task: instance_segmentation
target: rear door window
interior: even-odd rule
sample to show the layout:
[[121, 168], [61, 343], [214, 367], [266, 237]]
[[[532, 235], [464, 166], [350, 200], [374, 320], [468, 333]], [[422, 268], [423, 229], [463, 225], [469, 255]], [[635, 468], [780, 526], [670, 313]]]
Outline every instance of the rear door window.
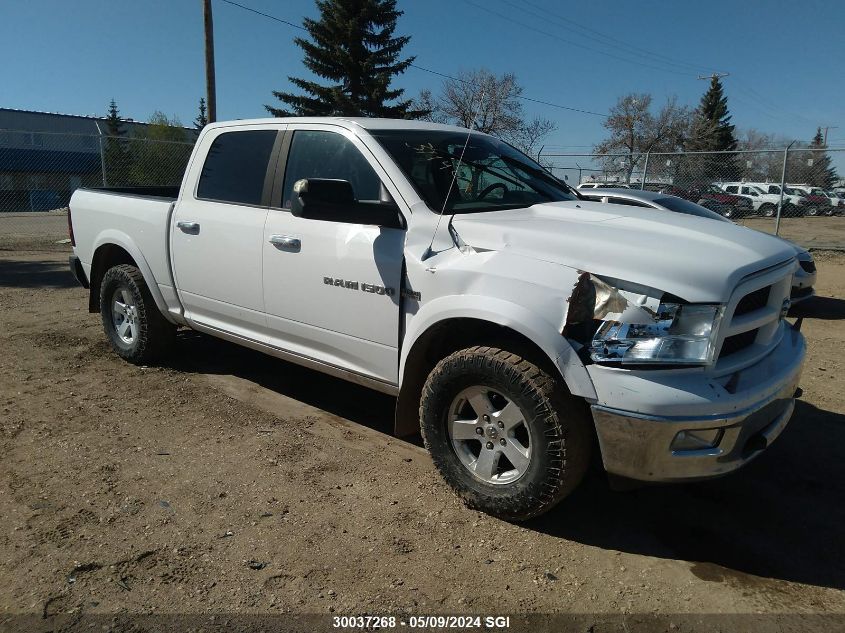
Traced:
[[197, 189], [197, 198], [208, 200], [250, 205], [261, 205], [268, 164], [277, 135], [276, 130], [249, 130], [222, 133], [212, 143], [203, 166]]

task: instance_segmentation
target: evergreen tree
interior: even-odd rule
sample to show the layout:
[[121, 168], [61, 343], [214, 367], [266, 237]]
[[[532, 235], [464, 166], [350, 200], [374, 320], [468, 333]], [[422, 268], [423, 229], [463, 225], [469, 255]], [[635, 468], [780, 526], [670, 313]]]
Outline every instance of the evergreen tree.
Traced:
[[[722, 84], [718, 76], [712, 76], [709, 88], [702, 98], [700, 104], [695, 113], [692, 133], [686, 147], [690, 151], [715, 152], [729, 152], [737, 149], [737, 140], [735, 134], [735, 126], [731, 124], [731, 120]], [[741, 171], [736, 154], [716, 154], [702, 156], [695, 161], [699, 166], [702, 179], [735, 180], [739, 178]]]
[[838, 177], [835, 169], [832, 165], [831, 157], [827, 153], [821, 128], [818, 128], [816, 133], [806, 150], [801, 150], [790, 152], [790, 162], [788, 167], [789, 181], [795, 183], [806, 184], [827, 189], [831, 188]]
[[204, 98], [200, 98], [199, 103], [199, 107], [198, 116], [195, 118], [194, 123], [195, 128], [199, 130], [203, 129], [208, 123], [206, 102]]
[[114, 98], [110, 102], [106, 119], [106, 131], [107, 137], [103, 148], [106, 177], [105, 186], [125, 186], [130, 184], [130, 172], [131, 158], [125, 135], [124, 122], [120, 115]]
[[404, 72], [415, 58], [400, 59], [401, 50], [411, 38], [407, 36], [394, 36], [397, 20], [404, 12], [396, 10], [396, 0], [316, 0], [321, 17], [317, 21], [305, 17], [303, 24], [311, 39], [296, 38], [295, 42], [304, 52], [304, 64], [314, 74], [328, 81], [328, 85], [291, 76], [288, 80], [305, 94], [276, 91], [272, 93], [288, 108], [264, 107], [275, 116], [329, 116], [334, 115], [403, 118], [416, 118], [425, 113], [413, 109], [412, 100], [400, 100], [405, 90], [390, 88], [391, 78]]

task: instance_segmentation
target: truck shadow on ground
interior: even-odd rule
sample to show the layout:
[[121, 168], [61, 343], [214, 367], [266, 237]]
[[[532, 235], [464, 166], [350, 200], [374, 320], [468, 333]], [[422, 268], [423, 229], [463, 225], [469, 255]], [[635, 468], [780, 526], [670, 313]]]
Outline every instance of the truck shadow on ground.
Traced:
[[789, 313], [789, 317], [798, 317], [813, 318], [825, 320], [838, 320], [845, 319], [845, 299], [817, 296], [808, 300], [793, 307]]
[[673, 486], [652, 486], [624, 492], [612, 492], [603, 477], [595, 476], [552, 512], [531, 522], [528, 527], [551, 535], [598, 547], [656, 557], [685, 560], [693, 563], [691, 571], [701, 579], [752, 586], [770, 578], [845, 590], [845, 540], [842, 536], [845, 523], [845, 454], [845, 415], [819, 409], [799, 400], [792, 420], [780, 437], [765, 453], [736, 473], [717, 480]]
[[[388, 435], [393, 435], [395, 398], [352, 383], [269, 356], [265, 354], [192, 331], [180, 331], [177, 337], [178, 352], [170, 357], [167, 366], [178, 371], [193, 373], [231, 375], [247, 380], [267, 389]], [[413, 442], [421, 445], [421, 441], [409, 438]]]
[[65, 288], [78, 287], [78, 284], [68, 269], [67, 257], [64, 261], [38, 260], [29, 261], [25, 260], [0, 259], [0, 287], [21, 288]]

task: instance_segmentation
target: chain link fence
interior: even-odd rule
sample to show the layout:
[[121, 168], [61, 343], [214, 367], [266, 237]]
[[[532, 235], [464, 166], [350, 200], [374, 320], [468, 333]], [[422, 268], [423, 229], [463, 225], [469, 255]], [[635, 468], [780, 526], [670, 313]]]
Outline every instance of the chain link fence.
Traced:
[[725, 152], [688, 152], [608, 154], [543, 154], [542, 159], [556, 176], [585, 193], [595, 188], [618, 187], [641, 189], [678, 196], [706, 207], [740, 224], [789, 239], [807, 248], [845, 250], [845, 181], [838, 174], [845, 173], [845, 149], [791, 148]]
[[[542, 159], [556, 176], [583, 190], [604, 186], [649, 190], [674, 195], [696, 202], [741, 224], [787, 238], [807, 248], [845, 248], [845, 181], [836, 174], [845, 173], [845, 149], [792, 148], [706, 153], [693, 152], [609, 154], [543, 154]], [[20, 247], [27, 244], [54, 244], [66, 238], [66, 208], [73, 191], [80, 187], [179, 186], [193, 147], [192, 143], [150, 139], [88, 135], [37, 133], [0, 129], [0, 247]]]
[[0, 248], [53, 245], [67, 238], [66, 209], [74, 189], [85, 187], [179, 186], [193, 147], [192, 143], [133, 137], [121, 137], [0, 130]]

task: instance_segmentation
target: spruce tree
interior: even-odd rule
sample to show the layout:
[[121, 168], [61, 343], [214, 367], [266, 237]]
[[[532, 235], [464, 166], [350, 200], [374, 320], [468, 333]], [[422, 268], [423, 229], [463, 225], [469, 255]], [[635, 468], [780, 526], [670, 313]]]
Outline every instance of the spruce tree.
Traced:
[[198, 114], [194, 121], [194, 125], [196, 129], [200, 130], [204, 128], [208, 123], [207, 112], [207, 108], [206, 103], [204, 98], [200, 98], [199, 105]]
[[[696, 110], [692, 133], [687, 146], [688, 150], [704, 152], [730, 152], [737, 149], [738, 144], [735, 135], [735, 126], [731, 124], [731, 120], [722, 84], [718, 76], [713, 76], [707, 92], [703, 95], [699, 106]], [[703, 179], [738, 180], [741, 172], [736, 154], [727, 153], [700, 156], [693, 161], [698, 164]]]
[[109, 104], [108, 113], [105, 119], [107, 136], [103, 150], [104, 154], [103, 158], [105, 166], [106, 178], [105, 186], [125, 186], [131, 184], [131, 158], [125, 135], [124, 121], [120, 116], [118, 108], [114, 99]]
[[411, 38], [407, 36], [395, 36], [396, 22], [403, 12], [396, 10], [396, 0], [316, 0], [320, 15], [318, 20], [304, 19], [303, 24], [311, 39], [296, 38], [295, 43], [304, 51], [304, 65], [318, 77], [327, 80], [326, 84], [289, 76], [289, 81], [304, 93], [300, 94], [278, 91], [272, 92], [287, 108], [264, 106], [273, 116], [360, 116], [402, 118], [415, 118], [425, 113], [413, 109], [413, 100], [400, 100], [405, 90], [390, 87], [393, 77], [404, 72], [413, 61], [414, 57], [401, 59], [401, 51]]
[[[831, 158], [826, 151], [826, 147], [820, 126], [808, 148], [815, 151], [806, 152], [808, 160], [807, 172], [807, 176], [804, 180], [810, 185], [820, 187], [824, 189], [829, 189], [837, 179], [836, 169], [831, 165]], [[808, 163], [812, 160], [812, 164]]]

